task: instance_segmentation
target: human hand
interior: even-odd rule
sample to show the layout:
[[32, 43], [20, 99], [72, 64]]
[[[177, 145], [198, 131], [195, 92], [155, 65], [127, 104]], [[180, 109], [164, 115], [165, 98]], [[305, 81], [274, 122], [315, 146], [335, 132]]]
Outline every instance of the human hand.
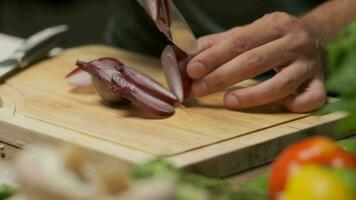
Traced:
[[325, 104], [327, 98], [324, 86], [324, 78], [320, 55], [321, 43], [319, 38], [314, 33], [310, 31], [305, 23], [300, 19], [281, 12], [276, 12], [267, 15], [249, 25], [235, 28], [222, 33], [206, 36], [199, 39], [202, 51], [193, 57], [187, 67], [188, 75], [195, 80], [192, 86], [192, 92], [194, 96], [205, 96], [233, 85], [244, 80], [253, 78], [267, 71], [273, 69], [278, 73], [273, 77], [257, 85], [229, 92], [225, 94], [224, 101], [225, 106], [231, 109], [240, 109], [260, 106], [282, 100], [289, 111], [301, 113], [313, 111]]

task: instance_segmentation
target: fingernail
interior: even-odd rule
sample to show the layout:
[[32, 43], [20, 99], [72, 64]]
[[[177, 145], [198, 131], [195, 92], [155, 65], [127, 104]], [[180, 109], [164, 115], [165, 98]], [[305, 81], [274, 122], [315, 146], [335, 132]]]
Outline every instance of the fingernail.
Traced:
[[205, 69], [203, 64], [202, 63], [198, 61], [194, 61], [193, 63], [189, 64], [188, 69], [188, 75], [192, 78], [194, 79], [199, 78], [204, 74], [204, 69]]
[[197, 97], [206, 95], [208, 92], [208, 88], [206, 83], [204, 82], [206, 81], [201, 80], [196, 82], [192, 85], [192, 92], [193, 96], [197, 96]]
[[230, 109], [234, 109], [239, 108], [240, 105], [238, 100], [236, 96], [231, 94], [227, 94], [225, 98], [225, 106]]

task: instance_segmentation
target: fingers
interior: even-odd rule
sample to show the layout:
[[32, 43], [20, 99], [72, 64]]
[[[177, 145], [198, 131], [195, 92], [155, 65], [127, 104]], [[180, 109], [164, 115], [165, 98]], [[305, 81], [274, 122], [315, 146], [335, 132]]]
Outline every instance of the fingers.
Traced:
[[295, 96], [291, 96], [286, 99], [286, 108], [291, 111], [297, 113], [305, 113], [313, 111], [319, 108], [325, 104], [327, 100], [327, 96], [325, 90], [323, 78], [319, 76], [311, 81], [308, 85], [305, 90], [301, 91], [303, 92]]
[[226, 35], [229, 33], [227, 32], [220, 32], [222, 33], [217, 33], [205, 36], [202, 37], [198, 39], [199, 46], [200, 48], [199, 53], [205, 50], [206, 50], [226, 38]]
[[285, 50], [285, 46], [288, 44], [289, 40], [288, 38], [282, 38], [275, 41], [266, 44], [259, 47], [246, 52], [226, 63], [221, 66], [212, 72], [201, 79], [194, 82], [192, 86], [192, 91], [193, 95], [198, 96], [204, 96], [225, 88], [230, 86], [238, 82], [248, 79], [252, 78], [277, 66], [285, 65], [291, 63], [296, 57], [295, 53]]
[[297, 88], [307, 80], [314, 74], [312, 65], [315, 65], [316, 63], [304, 59], [300, 59], [289, 66], [284, 68], [277, 74], [272, 78], [266, 81], [254, 86], [234, 91], [226, 94], [224, 98], [224, 103], [227, 108], [234, 109], [238, 109], [255, 107], [271, 103], [286, 97], [295, 92]]
[[191, 78], [196, 79], [200, 78], [212, 71], [216, 68], [225, 63], [244, 52], [271, 41], [278, 39], [282, 37], [284, 33], [281, 29], [275, 28], [272, 18], [269, 16], [267, 20], [265, 16], [264, 18], [260, 19], [249, 25], [232, 29], [226, 37], [224, 41], [220, 42], [197, 55], [190, 62], [187, 67], [188, 74]]

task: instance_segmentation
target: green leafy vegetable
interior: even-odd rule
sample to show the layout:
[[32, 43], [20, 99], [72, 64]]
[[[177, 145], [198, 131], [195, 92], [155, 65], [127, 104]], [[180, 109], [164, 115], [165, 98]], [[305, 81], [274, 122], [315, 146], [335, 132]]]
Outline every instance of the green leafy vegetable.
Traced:
[[9, 186], [5, 185], [0, 185], [0, 200], [4, 200], [8, 198], [9, 197], [10, 197], [16, 193], [16, 190], [13, 188]]
[[267, 195], [268, 189], [268, 187], [269, 173], [267, 173], [253, 180], [252, 180], [246, 184], [246, 186], [248, 189], [256, 191], [256, 193], [260, 193], [262, 195]]
[[266, 175], [247, 183], [246, 186], [239, 188], [235, 188], [226, 181], [220, 179], [210, 178], [198, 174], [192, 173], [184, 172], [174, 167], [164, 160], [160, 158], [146, 163], [146, 164], [135, 166], [132, 171], [134, 179], [138, 180], [161, 176], [171, 177], [178, 180], [178, 200], [198, 200], [205, 199], [201, 197], [206, 197], [210, 200], [216, 200], [220, 199], [231, 200], [267, 200], [267, 184], [268, 176]]
[[330, 76], [327, 81], [327, 87], [328, 91], [338, 96], [339, 100], [324, 107], [321, 113], [328, 113], [336, 111], [345, 111], [349, 113], [348, 117], [340, 123], [339, 128], [339, 132], [346, 132], [352, 130], [356, 128], [356, 19], [350, 25], [340, 32], [335, 41], [328, 45], [327, 49], [330, 67]]
[[[160, 159], [153, 160], [145, 164], [136, 166], [133, 168], [132, 173], [134, 178], [139, 180], [153, 177], [162, 176], [171, 177], [177, 179], [179, 183], [179, 196], [181, 200], [186, 200], [187, 195], [198, 196], [202, 195], [202, 191], [207, 192], [209, 197], [213, 199], [220, 197], [226, 194], [229, 189], [229, 185], [224, 181], [219, 179], [207, 178], [207, 177], [192, 173], [186, 173], [174, 167], [167, 162], [163, 159], [159, 158]], [[191, 197], [187, 199], [192, 199]]]
[[346, 140], [342, 140], [337, 143], [340, 145], [346, 150], [355, 154], [356, 154], [356, 139], [344, 139]]

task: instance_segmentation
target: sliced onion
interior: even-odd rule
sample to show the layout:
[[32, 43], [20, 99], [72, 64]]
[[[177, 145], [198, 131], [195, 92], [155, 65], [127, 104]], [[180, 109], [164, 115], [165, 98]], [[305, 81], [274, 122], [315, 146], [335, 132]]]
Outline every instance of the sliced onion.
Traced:
[[113, 77], [112, 82], [116, 83], [117, 84], [113, 87], [113, 91], [118, 93], [120, 94], [127, 99], [128, 99], [134, 104], [142, 110], [146, 111], [146, 112], [155, 116], [164, 117], [168, 117], [174, 114], [175, 110], [174, 106], [170, 105], [170, 104], [155, 97], [143, 90], [134, 84], [128, 81], [123, 75], [119, 74]]
[[177, 97], [179, 102], [182, 103], [185, 99], [189, 97], [191, 89], [192, 80], [187, 74], [186, 68], [190, 58], [186, 53], [175, 46], [171, 45], [167, 45], [162, 54], [161, 57], [162, 66], [169, 86], [171, 90]]
[[150, 94], [172, 105], [174, 105], [177, 101], [177, 97], [159, 83], [146, 75], [134, 69], [129, 67], [126, 67], [121, 69], [122, 74], [131, 82], [135, 84], [136, 86]]
[[92, 85], [92, 80], [90, 74], [84, 71], [79, 68], [76, 68], [66, 76], [66, 77], [71, 85], [78, 87], [83, 87]]

